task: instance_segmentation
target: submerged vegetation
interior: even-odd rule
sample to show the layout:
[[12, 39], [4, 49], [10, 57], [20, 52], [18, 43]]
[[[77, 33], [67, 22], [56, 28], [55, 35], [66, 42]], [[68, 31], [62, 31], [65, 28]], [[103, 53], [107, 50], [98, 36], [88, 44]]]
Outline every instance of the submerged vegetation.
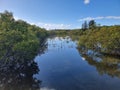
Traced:
[[101, 53], [113, 55], [120, 55], [120, 25], [108, 26], [100, 26], [99, 24], [95, 24], [97, 23], [93, 20], [92, 20], [88, 23], [85, 21], [82, 25], [82, 29], [65, 30], [56, 30], [50, 31], [50, 34], [53, 35], [60, 35], [65, 36], [67, 35], [73, 37], [77, 37], [78, 43], [78, 47], [82, 49], [84, 49], [84, 51], [86, 51], [90, 49], [96, 51], [100, 52]]

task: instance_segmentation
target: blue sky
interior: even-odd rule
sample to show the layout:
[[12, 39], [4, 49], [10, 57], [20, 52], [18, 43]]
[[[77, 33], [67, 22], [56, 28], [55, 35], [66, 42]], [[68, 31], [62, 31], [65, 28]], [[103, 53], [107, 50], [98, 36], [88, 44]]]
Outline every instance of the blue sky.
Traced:
[[32, 24], [35, 24], [41, 27], [43, 27], [47, 29], [62, 28], [71, 28], [69, 29], [76, 28], [80, 28], [82, 23], [86, 20], [88, 21], [92, 19], [95, 19], [96, 22], [101, 24], [102, 25], [112, 25], [119, 24], [120, 26], [120, 0], [0, 0], [0, 12], [2, 12], [5, 10], [7, 10], [13, 12], [15, 18], [18, 19], [22, 19]]

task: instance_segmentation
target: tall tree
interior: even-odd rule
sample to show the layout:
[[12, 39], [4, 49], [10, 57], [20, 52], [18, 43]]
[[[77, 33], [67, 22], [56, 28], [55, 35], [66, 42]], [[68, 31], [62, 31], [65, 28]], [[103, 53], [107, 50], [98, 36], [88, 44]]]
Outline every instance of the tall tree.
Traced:
[[85, 30], [89, 29], [88, 28], [88, 25], [86, 20], [82, 25], [82, 29]]
[[96, 26], [96, 22], [94, 20], [90, 20], [89, 23], [89, 29], [94, 29]]

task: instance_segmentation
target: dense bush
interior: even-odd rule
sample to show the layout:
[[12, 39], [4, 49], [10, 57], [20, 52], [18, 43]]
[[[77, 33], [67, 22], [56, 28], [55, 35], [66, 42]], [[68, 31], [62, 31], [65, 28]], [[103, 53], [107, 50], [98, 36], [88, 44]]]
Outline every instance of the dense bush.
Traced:
[[86, 34], [81, 36], [79, 42], [79, 46], [82, 46], [87, 48], [88, 49], [94, 49], [94, 50], [98, 49], [102, 52], [110, 54], [113, 54], [120, 55], [120, 26], [105, 26], [97, 28], [96, 29], [84, 31], [88, 34]]
[[0, 13], [0, 60], [3, 61], [7, 61], [24, 60], [29, 60], [33, 59], [39, 47], [44, 41], [44, 39], [45, 39], [47, 35], [47, 31], [46, 30], [41, 28], [34, 25], [31, 25], [26, 22], [21, 20], [17, 20], [17, 21], [15, 20], [12, 13], [7, 11], [3, 12], [5, 13]]

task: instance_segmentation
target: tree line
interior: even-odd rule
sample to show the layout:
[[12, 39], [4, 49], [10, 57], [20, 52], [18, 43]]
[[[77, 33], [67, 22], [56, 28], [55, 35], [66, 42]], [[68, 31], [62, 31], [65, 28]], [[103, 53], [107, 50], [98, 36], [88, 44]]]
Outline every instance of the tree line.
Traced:
[[90, 22], [84, 21], [84, 23], [82, 25], [82, 30], [93, 29], [96, 27], [97, 27], [96, 22], [93, 20], [88, 21]]

